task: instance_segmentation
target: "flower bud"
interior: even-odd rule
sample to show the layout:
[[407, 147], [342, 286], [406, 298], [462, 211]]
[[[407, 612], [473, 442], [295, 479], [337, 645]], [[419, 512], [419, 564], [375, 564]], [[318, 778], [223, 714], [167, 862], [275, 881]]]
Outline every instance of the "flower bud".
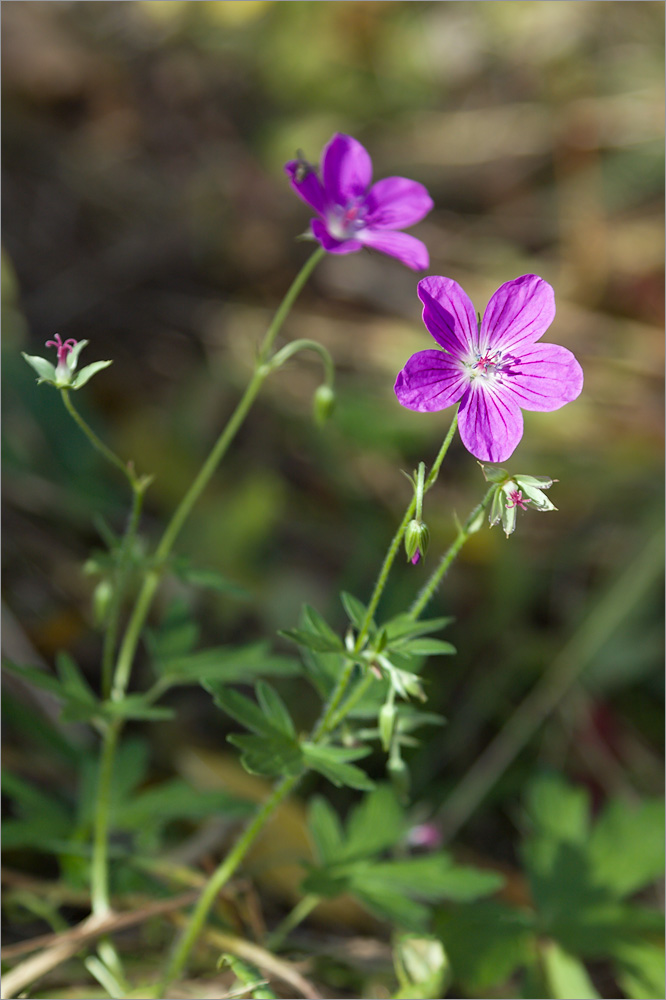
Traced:
[[414, 564], [418, 563], [420, 557], [426, 554], [429, 542], [429, 531], [426, 525], [421, 521], [416, 519], [412, 519], [407, 526], [405, 534], [405, 548], [408, 561], [410, 561]]
[[381, 740], [384, 751], [388, 752], [391, 746], [397, 715], [397, 711], [394, 702], [387, 702], [380, 708], [378, 723]]
[[322, 425], [330, 418], [335, 407], [336, 398], [333, 390], [329, 385], [321, 384], [314, 393], [313, 402], [313, 412], [314, 418], [317, 424]]
[[95, 625], [99, 627], [105, 624], [111, 604], [113, 596], [113, 587], [111, 583], [108, 579], [102, 579], [95, 587], [92, 600], [93, 614]]

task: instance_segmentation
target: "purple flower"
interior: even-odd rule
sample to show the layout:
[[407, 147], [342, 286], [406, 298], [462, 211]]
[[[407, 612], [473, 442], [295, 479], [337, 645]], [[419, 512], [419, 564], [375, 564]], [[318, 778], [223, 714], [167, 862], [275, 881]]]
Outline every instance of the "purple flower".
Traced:
[[433, 208], [433, 202], [423, 184], [400, 177], [389, 177], [370, 186], [372, 175], [372, 164], [369, 154], [359, 142], [350, 136], [336, 133], [324, 148], [320, 171], [302, 159], [291, 161], [284, 166], [291, 184], [300, 197], [317, 212], [319, 218], [311, 220], [312, 234], [328, 252], [343, 254], [360, 251], [365, 245], [395, 257], [414, 270], [427, 269], [429, 262], [428, 251], [424, 244], [413, 236], [397, 231], [420, 221]]
[[438, 411], [460, 401], [459, 428], [462, 441], [469, 452], [481, 461], [503, 462], [513, 453], [523, 434], [522, 410], [553, 411], [578, 397], [583, 386], [583, 371], [570, 350], [557, 345], [536, 343], [548, 328], [555, 315], [554, 293], [550, 285], [538, 276], [528, 274], [503, 284], [493, 295], [479, 324], [471, 301], [459, 285], [450, 278], [434, 276], [419, 281], [418, 294], [424, 306], [423, 320], [428, 330], [443, 350], [427, 350], [413, 354], [396, 379], [395, 392], [402, 406], [422, 412]]

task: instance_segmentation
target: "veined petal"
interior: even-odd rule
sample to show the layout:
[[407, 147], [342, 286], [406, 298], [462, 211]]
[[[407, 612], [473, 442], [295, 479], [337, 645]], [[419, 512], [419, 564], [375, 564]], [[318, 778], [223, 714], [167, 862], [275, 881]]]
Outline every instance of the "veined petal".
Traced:
[[509, 458], [522, 438], [523, 430], [523, 420], [520, 408], [510, 392], [489, 388], [478, 379], [472, 382], [462, 400], [458, 416], [458, 425], [463, 444], [472, 455], [481, 461], [492, 462], [502, 462]]
[[351, 200], [365, 194], [372, 178], [372, 164], [370, 156], [362, 145], [351, 136], [336, 133], [325, 147], [322, 158], [322, 173], [325, 192], [330, 201], [339, 205], [345, 205]]
[[356, 252], [362, 249], [362, 243], [355, 239], [340, 241], [330, 235], [323, 222], [317, 219], [311, 219], [311, 230], [314, 236], [320, 243], [327, 252], [341, 254]]
[[582, 389], [584, 377], [582, 369], [575, 357], [569, 350], [561, 346], [548, 343], [528, 345], [521, 352], [520, 356], [507, 370], [506, 388], [511, 391], [513, 397], [521, 408], [532, 411], [553, 411], [578, 397]]
[[396, 258], [413, 270], [423, 270], [427, 268], [429, 263], [429, 256], [427, 248], [423, 242], [408, 234], [391, 230], [376, 230], [369, 228], [363, 228], [357, 232], [357, 237], [364, 245], [380, 251]]
[[466, 374], [451, 356], [437, 350], [426, 350], [413, 355], [398, 375], [394, 388], [397, 397], [400, 403], [407, 408], [422, 412], [433, 412], [441, 410], [457, 402], [464, 393], [467, 382]]
[[402, 229], [418, 223], [433, 207], [433, 202], [425, 187], [420, 183], [401, 177], [389, 177], [376, 182], [368, 191], [365, 202], [367, 210], [365, 222], [371, 229]]
[[300, 197], [318, 213], [324, 214], [326, 207], [326, 196], [321, 182], [315, 169], [299, 160], [295, 160], [287, 163], [284, 168], [289, 178], [292, 187]]
[[439, 276], [431, 276], [420, 281], [416, 290], [424, 306], [423, 313], [423, 322], [436, 341], [450, 353], [459, 357], [475, 353], [477, 342], [477, 319], [472, 302], [458, 283], [451, 279]]
[[481, 354], [488, 349], [512, 352], [523, 345], [537, 341], [549, 327], [555, 315], [554, 289], [538, 275], [528, 274], [503, 284], [491, 297], [483, 317], [479, 339]]

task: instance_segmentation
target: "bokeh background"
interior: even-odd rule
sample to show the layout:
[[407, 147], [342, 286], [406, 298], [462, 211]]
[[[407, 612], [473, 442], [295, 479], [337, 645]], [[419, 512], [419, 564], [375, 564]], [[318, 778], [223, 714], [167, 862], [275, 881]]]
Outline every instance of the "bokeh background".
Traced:
[[[5, 644], [10, 657], [49, 664], [57, 650], [68, 646], [94, 680], [100, 644], [91, 623], [91, 578], [81, 571], [91, 546], [100, 546], [95, 513], [119, 530], [126, 514], [125, 486], [89, 449], [50, 388], [38, 386], [18, 352], [39, 353], [52, 334], [90, 340], [86, 360], [115, 359], [75, 400], [98, 432], [155, 479], [147, 500], [144, 535], [153, 540], [239, 397], [267, 322], [310, 248], [299, 240], [310, 214], [289, 188], [282, 166], [299, 148], [313, 161], [334, 131], [350, 132], [369, 148], [377, 177], [399, 174], [424, 182], [435, 200], [435, 210], [413, 231], [430, 247], [430, 270], [459, 280], [481, 310], [499, 283], [535, 271], [554, 285], [558, 312], [547, 338], [574, 350], [587, 378], [581, 399], [554, 414], [526, 414], [524, 438], [509, 465], [514, 471], [553, 476], [557, 515], [522, 514], [514, 537], [483, 529], [470, 541], [437, 596], [432, 610], [456, 617], [448, 635], [460, 652], [428, 666], [430, 706], [449, 718], [411, 757], [415, 803], [473, 855], [512, 867], [520, 793], [536, 768], [551, 767], [591, 789], [595, 803], [615, 795], [657, 794], [662, 782], [663, 681], [661, 592], [663, 300], [663, 4], [659, 2], [87, 2], [3, 3], [3, 256]], [[337, 361], [337, 415], [322, 431], [310, 420], [311, 397], [320, 377], [315, 361], [300, 357], [271, 379], [178, 543], [180, 550], [238, 582], [252, 599], [168, 592], [162, 600], [188, 600], [201, 622], [202, 644], [269, 636], [296, 622], [304, 599], [343, 628], [340, 588], [365, 598], [410, 491], [400, 471], [433, 460], [449, 419], [401, 410], [392, 393], [394, 377], [412, 352], [430, 346], [415, 293], [416, 275], [387, 257], [363, 254], [325, 260], [301, 296], [283, 335], [321, 339]], [[424, 567], [398, 566], [385, 600], [387, 613], [404, 607], [454, 533], [453, 511], [463, 518], [484, 490], [480, 471], [458, 441], [426, 506], [432, 550]], [[178, 692], [179, 721], [148, 730], [155, 773], [187, 771], [194, 747], [224, 756], [224, 732], [204, 693]], [[529, 727], [503, 760], [480, 756], [547, 671], [564, 681], [552, 710], [531, 705]], [[9, 715], [7, 758], [34, 778], [42, 765]], [[283, 686], [307, 726], [316, 704], [295, 680]], [[582, 655], [575, 644], [591, 626], [595, 639]], [[579, 665], [566, 677], [572, 647]]]

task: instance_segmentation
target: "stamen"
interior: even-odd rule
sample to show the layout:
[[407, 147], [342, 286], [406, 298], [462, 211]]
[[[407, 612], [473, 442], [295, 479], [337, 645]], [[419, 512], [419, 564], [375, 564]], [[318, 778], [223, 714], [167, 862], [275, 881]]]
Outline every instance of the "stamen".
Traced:
[[526, 505], [533, 501], [524, 497], [521, 490], [513, 490], [509, 495], [509, 502], [505, 505], [508, 510], [515, 507], [519, 507], [523, 510], [527, 509]]
[[77, 344], [76, 340], [70, 338], [63, 343], [59, 334], [55, 334], [53, 340], [46, 342], [45, 347], [53, 347], [57, 349], [57, 363], [59, 366], [65, 364], [69, 354]]

